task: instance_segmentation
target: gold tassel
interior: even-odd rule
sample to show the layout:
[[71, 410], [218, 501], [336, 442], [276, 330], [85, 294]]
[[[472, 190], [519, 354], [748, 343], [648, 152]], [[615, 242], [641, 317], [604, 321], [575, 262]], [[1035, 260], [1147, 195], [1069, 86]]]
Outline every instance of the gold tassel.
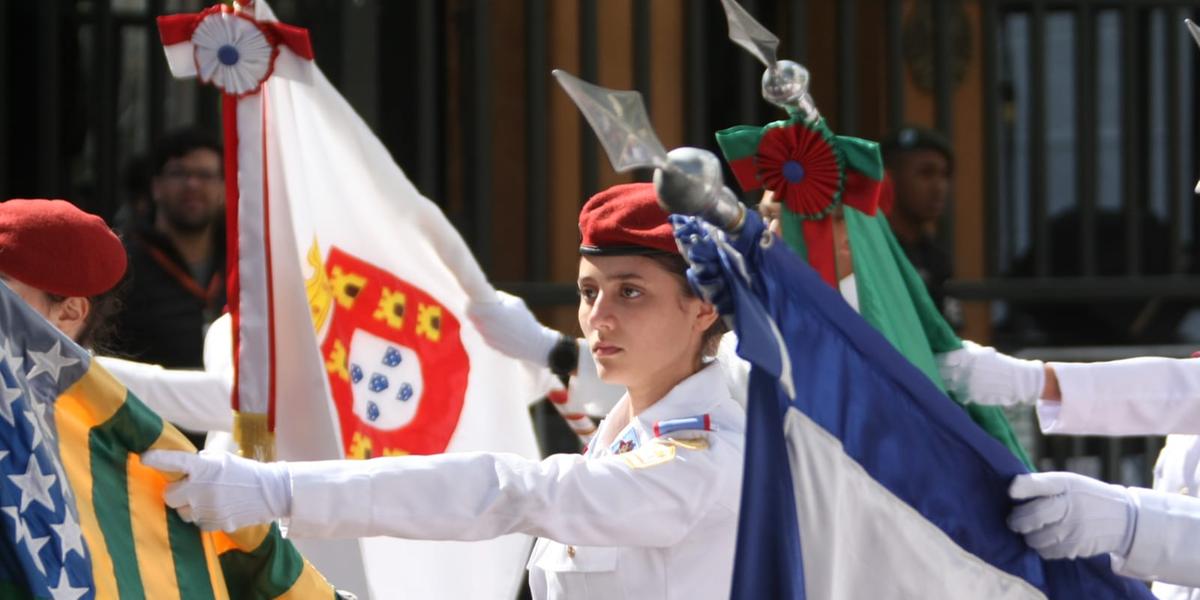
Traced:
[[241, 456], [262, 462], [271, 462], [275, 460], [275, 454], [274, 433], [268, 429], [267, 414], [235, 412], [234, 437], [239, 446]]

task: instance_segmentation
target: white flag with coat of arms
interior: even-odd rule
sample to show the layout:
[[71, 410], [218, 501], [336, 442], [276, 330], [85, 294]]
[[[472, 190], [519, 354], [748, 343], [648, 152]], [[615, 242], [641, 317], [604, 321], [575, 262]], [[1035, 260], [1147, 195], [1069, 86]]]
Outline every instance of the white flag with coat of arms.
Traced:
[[[247, 7], [215, 8], [197, 15], [235, 33], [225, 42], [200, 39], [204, 22], [185, 43], [163, 37], [174, 74], [197, 74], [226, 91], [226, 103], [236, 98], [237, 164], [241, 193], [264, 196], [265, 269], [270, 286], [259, 294], [270, 308], [264, 315], [243, 310], [240, 319], [266, 319], [272, 367], [261, 388], [273, 390], [277, 457], [290, 461], [475, 451], [513, 452], [534, 459], [538, 453], [526, 406], [553, 386], [551, 377], [489, 348], [464, 315], [469, 298], [494, 298], [494, 292], [463, 241], [435, 204], [420, 195], [372, 132], [305, 53], [297, 30], [276, 24], [268, 7], [259, 0]], [[337, 586], [370, 598], [512, 598], [523, 580], [530, 539], [520, 534], [479, 542], [435, 542], [380, 538], [296, 543], [304, 554]], [[257, 33], [239, 19], [246, 17], [278, 51], [261, 55], [267, 66], [250, 71]], [[241, 228], [239, 268], [245, 270], [257, 251]], [[211, 58], [201, 52], [203, 43], [216, 47]], [[245, 72], [236, 71], [239, 60], [248, 65]], [[261, 77], [261, 88], [251, 88], [255, 77]], [[254, 349], [244, 340], [240, 352]]]

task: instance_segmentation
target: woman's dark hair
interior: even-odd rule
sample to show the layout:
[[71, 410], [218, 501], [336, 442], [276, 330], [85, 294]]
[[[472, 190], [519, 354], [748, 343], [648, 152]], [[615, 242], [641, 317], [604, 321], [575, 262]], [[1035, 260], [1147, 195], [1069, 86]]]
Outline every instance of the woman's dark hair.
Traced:
[[[84, 348], [90, 350], [95, 354], [106, 354], [110, 350], [107, 346], [115, 330], [114, 316], [118, 313], [122, 305], [120, 289], [124, 286], [120, 284], [115, 288], [95, 296], [88, 297], [89, 305], [89, 311], [82, 328], [74, 341]], [[46, 293], [51, 301], [57, 304], [65, 301], [67, 297]]]
[[[686, 273], [689, 265], [683, 257], [677, 254], [670, 254], [662, 253], [645, 255], [667, 271], [677, 276], [683, 293], [688, 297], [698, 297], [687, 280]], [[724, 319], [718, 318], [703, 334], [701, 342], [701, 351], [704, 356], [715, 356], [721, 336], [728, 331]]]

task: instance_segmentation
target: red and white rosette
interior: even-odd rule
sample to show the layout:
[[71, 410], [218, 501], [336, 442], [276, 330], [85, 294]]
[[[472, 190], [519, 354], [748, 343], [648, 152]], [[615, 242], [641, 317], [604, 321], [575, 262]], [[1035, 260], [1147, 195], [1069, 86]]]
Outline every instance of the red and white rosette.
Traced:
[[227, 297], [233, 325], [232, 347], [234, 370], [232, 406], [235, 412], [235, 435], [244, 456], [270, 461], [274, 455], [274, 416], [276, 385], [273, 302], [267, 153], [265, 147], [266, 101], [272, 76], [278, 76], [277, 62], [293, 65], [280, 71], [303, 76], [313, 56], [307, 30], [278, 23], [266, 3], [240, 0], [232, 6], [218, 4], [198, 13], [159, 16], [159, 30], [171, 71], [177, 78], [195, 77], [218, 88], [222, 94], [227, 241]]
[[232, 13], [221, 11], [207, 15], [197, 24], [191, 38], [195, 63], [198, 77], [202, 82], [213, 84], [225, 94], [240, 96], [257, 91], [270, 75], [278, 47], [268, 39], [267, 32], [254, 21], [242, 13]]

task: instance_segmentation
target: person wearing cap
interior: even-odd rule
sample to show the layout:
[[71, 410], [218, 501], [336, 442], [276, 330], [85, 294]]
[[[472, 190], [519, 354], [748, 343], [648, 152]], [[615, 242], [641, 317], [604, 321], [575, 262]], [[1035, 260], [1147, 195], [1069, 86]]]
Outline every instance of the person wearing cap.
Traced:
[[650, 184], [627, 184], [607, 189], [587, 201], [580, 214], [579, 319], [600, 379], [626, 387], [625, 394], [605, 418], [584, 455], [553, 455], [539, 462], [508, 454], [472, 453], [377, 458], [363, 461], [256, 463], [227, 454], [146, 452], [142, 462], [160, 470], [184, 473], [184, 478], [166, 488], [165, 499], [185, 518], [209, 529], [225, 529], [286, 518], [290, 537], [359, 537], [385, 535], [420, 539], [479, 540], [517, 532], [541, 536], [527, 564], [534, 598], [589, 598], [644, 597], [681, 599], [727, 597], [731, 586], [742, 470], [745, 413], [727, 392], [719, 366], [706, 359], [723, 327], [715, 307], [696, 297], [686, 281], [686, 263], [678, 252], [671, 228]]
[[87, 348], [93, 348], [104, 341], [109, 319], [116, 309], [117, 299], [113, 291], [124, 275], [127, 263], [125, 252], [120, 241], [100, 217], [86, 213], [65, 200], [11, 199], [0, 204], [0, 279], [29, 305], [74, 341]]
[[945, 295], [944, 284], [952, 275], [952, 262], [949, 256], [936, 242], [935, 234], [948, 202], [954, 163], [953, 151], [945, 138], [935, 131], [915, 126], [905, 126], [885, 138], [880, 146], [892, 195], [881, 199], [881, 205], [898, 242], [924, 282], [931, 296], [950, 324], [957, 330], [963, 326], [962, 308], [957, 300]]
[[[0, 279], [29, 305], [75, 342], [93, 352], [104, 352], [112, 325], [110, 321], [120, 302], [117, 287], [126, 273], [127, 257], [120, 240], [100, 217], [85, 212], [65, 200], [11, 199], [0, 204]], [[231, 430], [232, 412], [229, 406], [229, 385], [219, 376], [204, 372], [167, 370], [162, 367], [98, 355], [97, 360], [148, 406], [167, 420], [192, 428]]]

